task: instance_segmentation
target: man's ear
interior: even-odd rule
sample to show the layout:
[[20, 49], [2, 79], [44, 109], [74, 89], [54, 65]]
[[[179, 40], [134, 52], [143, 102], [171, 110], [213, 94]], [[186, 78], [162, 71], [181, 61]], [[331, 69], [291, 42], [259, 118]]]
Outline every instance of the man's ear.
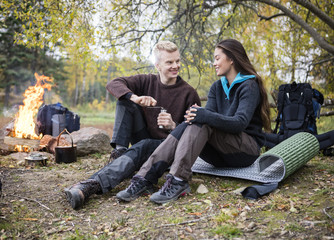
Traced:
[[160, 67], [158, 63], [155, 63], [155, 67], [160, 73]]

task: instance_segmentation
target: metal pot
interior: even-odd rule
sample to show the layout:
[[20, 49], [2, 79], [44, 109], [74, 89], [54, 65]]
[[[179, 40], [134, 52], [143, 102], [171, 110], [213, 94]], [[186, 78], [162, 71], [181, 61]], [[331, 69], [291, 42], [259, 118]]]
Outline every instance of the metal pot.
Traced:
[[[55, 162], [58, 163], [69, 163], [76, 162], [77, 160], [77, 150], [76, 145], [73, 145], [73, 139], [71, 135], [66, 128], [58, 135], [57, 140], [57, 145], [55, 148]], [[64, 132], [67, 132], [71, 139], [72, 146], [58, 146], [60, 137]]]

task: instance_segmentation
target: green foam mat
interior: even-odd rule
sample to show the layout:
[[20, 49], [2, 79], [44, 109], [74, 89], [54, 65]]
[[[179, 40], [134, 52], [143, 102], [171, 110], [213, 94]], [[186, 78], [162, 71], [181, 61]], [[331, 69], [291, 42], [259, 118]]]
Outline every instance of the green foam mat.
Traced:
[[311, 133], [301, 132], [285, 140], [260, 156], [251, 166], [243, 168], [217, 168], [199, 158], [196, 161], [192, 168], [193, 172], [213, 175], [218, 176], [231, 177], [255, 181], [263, 183], [280, 182], [301, 167], [318, 154], [319, 150], [319, 142]]

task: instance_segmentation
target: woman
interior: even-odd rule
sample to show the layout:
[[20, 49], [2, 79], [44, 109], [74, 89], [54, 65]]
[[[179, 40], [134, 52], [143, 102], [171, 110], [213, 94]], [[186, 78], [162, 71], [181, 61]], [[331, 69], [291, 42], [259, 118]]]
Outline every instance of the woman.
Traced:
[[126, 201], [132, 201], [142, 194], [152, 192], [152, 187], [170, 166], [170, 170], [166, 182], [162, 188], [151, 196], [150, 200], [157, 203], [165, 203], [176, 199], [180, 196], [190, 192], [189, 181], [192, 174], [191, 168], [198, 156], [217, 167], [246, 167], [250, 165], [258, 158], [264, 139], [262, 129], [270, 131], [270, 118], [268, 101], [262, 78], [258, 75], [251, 63], [241, 43], [233, 39], [228, 39], [220, 42], [216, 47], [214, 53], [214, 65], [217, 75], [222, 77], [211, 86], [206, 107], [202, 109], [196, 105], [192, 106], [186, 113], [185, 117], [186, 121], [178, 126], [153, 153], [137, 174], [132, 178], [130, 186], [117, 194], [117, 198]]

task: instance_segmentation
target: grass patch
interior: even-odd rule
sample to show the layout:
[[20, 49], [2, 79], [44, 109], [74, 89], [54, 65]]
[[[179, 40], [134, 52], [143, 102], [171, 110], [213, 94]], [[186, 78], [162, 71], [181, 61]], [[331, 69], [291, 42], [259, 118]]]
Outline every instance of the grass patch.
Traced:
[[230, 216], [223, 212], [221, 212], [218, 216], [214, 217], [214, 220], [218, 223], [222, 223], [226, 222], [231, 219], [231, 216]]
[[166, 219], [169, 223], [173, 224], [177, 224], [181, 223], [185, 221], [185, 218], [183, 217], [169, 217]]
[[9, 222], [1, 220], [0, 223], [0, 230], [2, 230], [5, 229], [3, 230], [13, 229], [12, 223], [11, 225]]
[[293, 223], [288, 225], [285, 227], [285, 230], [295, 232], [301, 232], [305, 231], [304, 227], [303, 227], [298, 224]]
[[192, 203], [192, 204], [185, 205], [184, 209], [186, 213], [193, 213], [202, 212], [204, 207], [203, 208], [203, 204], [199, 203], [201, 204], [196, 204]]
[[107, 112], [101, 113], [103, 112], [100, 112], [96, 113], [81, 113], [79, 114], [80, 118], [80, 123], [86, 125], [92, 125], [105, 124], [109, 124], [113, 123], [115, 119], [115, 115], [114, 112], [110, 113], [105, 113]]
[[242, 235], [242, 234], [241, 230], [229, 224], [224, 224], [226, 225], [219, 226], [214, 229], [213, 229], [210, 231], [217, 235], [224, 236], [226, 238], [232, 238], [237, 237]]
[[262, 210], [264, 211], [255, 212], [257, 213], [253, 216], [260, 222], [264, 219], [266, 219], [266, 226], [265, 230], [267, 233], [274, 232], [274, 229], [276, 229], [280, 228], [282, 224], [285, 224], [285, 221], [287, 217], [288, 213], [284, 212], [273, 211], [269, 210]]
[[334, 129], [334, 116], [328, 116], [324, 117], [320, 117], [320, 119], [317, 119], [317, 128], [318, 134], [321, 134], [330, 131]]

